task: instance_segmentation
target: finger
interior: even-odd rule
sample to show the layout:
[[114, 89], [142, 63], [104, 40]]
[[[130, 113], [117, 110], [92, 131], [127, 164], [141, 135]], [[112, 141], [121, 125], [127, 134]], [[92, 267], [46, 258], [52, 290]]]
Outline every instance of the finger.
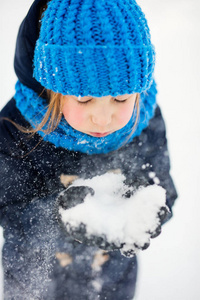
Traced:
[[142, 250], [146, 250], [150, 245], [150, 242], [146, 242], [141, 248]]
[[67, 209], [69, 209], [75, 207], [75, 206], [84, 202], [84, 200], [88, 194], [94, 195], [94, 191], [91, 187], [85, 186], [72, 186], [63, 192], [59, 197], [59, 204], [62, 208]]
[[151, 232], [151, 238], [154, 238], [158, 236], [159, 234], [160, 236], [161, 230], [161, 226], [160, 224], [152, 234]]
[[166, 206], [162, 207], [161, 206], [160, 212], [159, 210], [158, 216], [160, 219], [161, 225], [164, 221], [165, 220], [171, 215], [171, 213], [168, 207]]
[[120, 251], [122, 255], [128, 257], [128, 258], [133, 257], [136, 255], [135, 251], [132, 249], [128, 249], [130, 250], [125, 251], [121, 249]]

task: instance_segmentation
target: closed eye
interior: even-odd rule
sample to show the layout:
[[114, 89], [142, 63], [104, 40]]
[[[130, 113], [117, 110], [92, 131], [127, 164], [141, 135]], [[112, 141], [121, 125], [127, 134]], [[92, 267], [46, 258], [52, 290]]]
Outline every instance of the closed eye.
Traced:
[[[86, 104], [90, 102], [93, 98], [90, 99], [86, 101], [78, 101], [79, 104]], [[114, 101], [118, 103], [122, 103], [128, 100], [129, 99], [120, 100], [115, 98]]]
[[127, 99], [121, 100], [119, 100], [115, 98], [114, 101], [119, 102], [117, 103], [122, 103], [126, 101], [127, 101]]
[[92, 99], [90, 99], [86, 101], [78, 101], [78, 104], [85, 104], [89, 103]]

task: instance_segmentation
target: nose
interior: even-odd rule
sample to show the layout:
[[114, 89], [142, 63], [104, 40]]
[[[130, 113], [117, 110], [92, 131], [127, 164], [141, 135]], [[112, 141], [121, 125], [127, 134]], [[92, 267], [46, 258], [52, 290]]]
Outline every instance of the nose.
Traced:
[[112, 113], [104, 108], [102, 107], [103, 108], [96, 110], [98, 111], [93, 112], [92, 117], [92, 121], [94, 124], [100, 126], [98, 127], [103, 127], [103, 128], [107, 126], [111, 123], [112, 117]]

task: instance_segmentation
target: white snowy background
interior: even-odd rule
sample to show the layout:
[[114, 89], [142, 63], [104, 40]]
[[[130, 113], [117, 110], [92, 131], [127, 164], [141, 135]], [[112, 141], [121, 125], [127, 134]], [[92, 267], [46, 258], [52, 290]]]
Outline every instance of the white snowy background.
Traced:
[[[200, 287], [199, 283], [200, 265], [199, 251], [200, 245], [200, 209], [199, 184], [200, 161], [199, 157], [200, 149], [200, 81], [200, 17], [200, 0], [138, 0], [147, 18], [151, 29], [152, 39], [157, 51], [157, 63], [155, 73], [159, 93], [158, 98], [166, 123], [168, 140], [172, 166], [171, 173], [174, 179], [179, 195], [178, 199], [173, 209], [174, 213], [173, 219], [163, 226], [162, 234], [151, 242], [151, 246], [146, 250], [140, 253], [138, 257], [139, 265], [139, 274], [138, 278], [136, 300], [179, 300], [200, 299]], [[13, 61], [15, 44], [18, 28], [30, 5], [33, 0], [0, 0], [0, 39], [1, 43], [0, 50], [0, 109], [13, 96], [16, 79], [13, 68]], [[1, 271], [0, 282], [0, 291], [2, 296], [2, 273]], [[3, 245], [3, 237], [1, 237], [1, 245]]]

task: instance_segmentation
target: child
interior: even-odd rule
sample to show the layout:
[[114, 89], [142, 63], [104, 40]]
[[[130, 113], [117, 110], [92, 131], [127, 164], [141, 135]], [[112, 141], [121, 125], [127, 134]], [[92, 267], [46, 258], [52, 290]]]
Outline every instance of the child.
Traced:
[[[155, 61], [155, 50], [151, 42], [149, 30], [146, 19], [140, 8], [134, 0], [35, 0], [20, 27], [17, 41], [15, 59], [15, 70], [18, 77], [15, 95], [1, 111], [0, 142], [0, 175], [1, 225], [4, 229], [5, 243], [3, 249], [4, 287], [4, 299], [29, 299], [76, 300], [97, 299], [118, 300], [133, 299], [134, 295], [137, 275], [137, 262], [135, 252], [148, 247], [150, 237], [156, 237], [160, 232], [160, 226], [172, 216], [171, 208], [177, 196], [174, 185], [169, 173], [170, 167], [164, 122], [159, 107], [156, 103], [156, 85], [153, 76]], [[87, 221], [74, 227], [71, 222], [64, 222], [61, 211], [70, 212], [86, 203], [86, 198], [97, 195], [96, 183], [88, 184], [98, 179], [105, 198], [111, 184], [114, 194], [121, 193], [121, 211], [125, 211], [125, 205], [141, 187], [155, 186], [166, 189], [166, 205], [161, 205], [154, 215], [156, 223], [154, 230], [148, 227], [144, 230], [146, 235], [142, 243], [133, 236], [131, 240], [132, 248], [128, 248], [126, 240], [120, 239], [120, 229], [117, 235], [119, 242], [111, 239], [105, 230], [104, 234], [93, 232], [89, 234]], [[120, 172], [124, 179], [124, 186], [128, 187], [123, 194], [112, 178], [120, 178], [105, 175]], [[144, 205], [138, 205], [137, 210], [138, 223], [148, 224]], [[109, 231], [108, 220], [102, 216], [98, 210], [94, 210], [103, 222]], [[153, 206], [154, 201], [149, 193], [148, 203]], [[123, 218], [119, 217], [116, 222], [120, 225]], [[114, 209], [107, 218], [112, 220]], [[88, 220], [92, 216], [88, 211]]]

